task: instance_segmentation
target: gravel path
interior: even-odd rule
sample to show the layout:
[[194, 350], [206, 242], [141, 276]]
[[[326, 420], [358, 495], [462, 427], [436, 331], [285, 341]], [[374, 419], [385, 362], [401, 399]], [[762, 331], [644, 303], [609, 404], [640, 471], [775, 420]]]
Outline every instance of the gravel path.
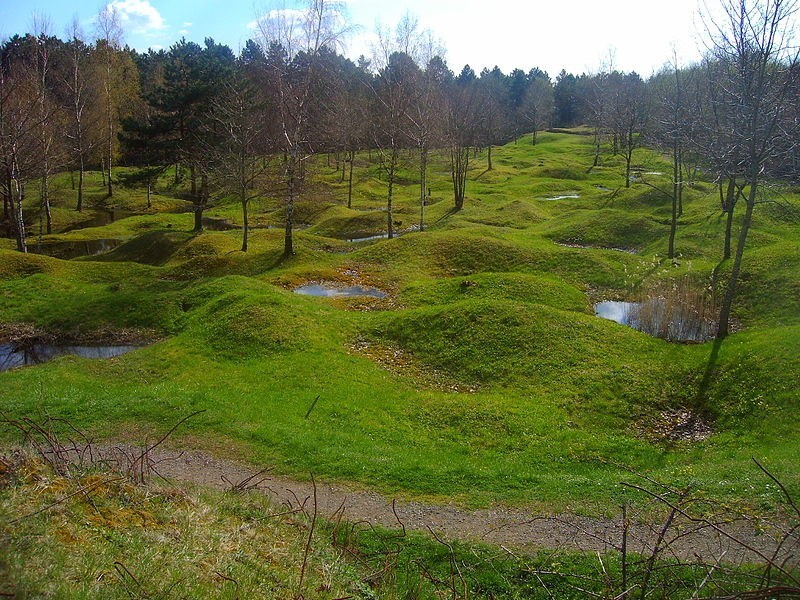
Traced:
[[[623, 536], [623, 520], [591, 518], [568, 514], [542, 515], [525, 509], [500, 506], [485, 509], [471, 510], [449, 504], [432, 504], [414, 501], [396, 501], [371, 491], [317, 481], [317, 507], [320, 517], [335, 518], [343, 510], [343, 519], [352, 522], [363, 522], [390, 528], [434, 532], [442, 538], [487, 543], [503, 547], [511, 552], [530, 552], [538, 549], [596, 551], [611, 551], [620, 546]], [[738, 563], [745, 561], [765, 562], [764, 556], [772, 556], [778, 547], [778, 531], [754, 527], [752, 523], [740, 522], [720, 526], [718, 531], [708, 526], [698, 531], [697, 525], [677, 518], [665, 537], [672, 542], [659, 556], [691, 561]], [[257, 473], [260, 468], [194, 451], [184, 452], [157, 449], [151, 454], [160, 475], [177, 482], [184, 481], [224, 489]], [[269, 473], [257, 489], [269, 495], [276, 504], [295, 508], [304, 501], [308, 510], [312, 507], [314, 490], [311, 482], [274, 477]], [[629, 523], [627, 551], [650, 555], [658, 540], [663, 524]], [[779, 554], [793, 562], [800, 553], [800, 540], [796, 534]]]

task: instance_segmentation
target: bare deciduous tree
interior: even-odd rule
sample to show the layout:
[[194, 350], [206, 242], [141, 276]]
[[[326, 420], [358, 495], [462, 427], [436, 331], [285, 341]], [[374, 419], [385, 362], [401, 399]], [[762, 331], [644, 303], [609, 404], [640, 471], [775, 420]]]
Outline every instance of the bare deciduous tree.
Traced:
[[[243, 223], [242, 252], [248, 251], [249, 223], [249, 203], [255, 197], [263, 193], [263, 188], [259, 184], [267, 171], [268, 163], [264, 158], [266, 129], [263, 114], [264, 104], [256, 87], [239, 73], [227, 82], [221, 96], [214, 100], [206, 135], [201, 137], [209, 142], [205, 147], [210, 159], [205, 161], [210, 165], [215, 187], [222, 193], [235, 195], [241, 204]], [[208, 194], [208, 184], [201, 185], [201, 193]]]
[[100, 71], [102, 82], [105, 118], [105, 136], [106, 152], [105, 157], [107, 172], [107, 194], [110, 198], [113, 194], [112, 169], [115, 154], [116, 128], [119, 117], [119, 92], [116, 85], [118, 79], [117, 66], [117, 55], [120, 50], [123, 34], [120, 16], [116, 8], [109, 3], [97, 13], [96, 28], [97, 41], [95, 50], [101, 62]]
[[461, 210], [465, 202], [467, 174], [470, 163], [470, 152], [472, 147], [478, 143], [482, 123], [487, 113], [486, 107], [488, 99], [476, 81], [462, 80], [453, 83], [449, 88], [447, 96], [447, 140], [449, 148], [451, 178], [453, 185], [455, 210]]
[[531, 129], [532, 142], [535, 146], [537, 140], [537, 132], [548, 127], [552, 120], [554, 108], [552, 83], [546, 73], [533, 69], [528, 75], [528, 82], [520, 110], [520, 116]]
[[23, 209], [26, 185], [42, 172], [41, 134], [43, 126], [42, 115], [40, 69], [38, 65], [38, 39], [28, 36], [24, 38], [16, 37], [4, 47], [4, 51], [0, 57], [0, 152], [2, 156], [4, 175], [2, 184], [13, 231], [19, 252], [27, 252], [26, 230]]
[[69, 142], [78, 171], [76, 210], [80, 212], [83, 206], [84, 177], [87, 154], [93, 149], [93, 139], [87, 135], [87, 106], [90, 100], [92, 90], [87, 75], [88, 63], [90, 59], [90, 49], [86, 44], [78, 22], [77, 17], [75, 17], [67, 32], [68, 39], [67, 46], [69, 69], [64, 83], [69, 95], [71, 124], [67, 129], [65, 134]]
[[[387, 230], [389, 239], [394, 237], [394, 223], [393, 208], [394, 190], [401, 149], [414, 141], [410, 134], [414, 123], [412, 114], [422, 90], [420, 83], [424, 77], [418, 63], [422, 38], [418, 29], [418, 21], [407, 13], [393, 30], [385, 27], [378, 27], [378, 42], [373, 49], [374, 63], [378, 70], [373, 86], [375, 111], [373, 140], [380, 153], [382, 166], [387, 177]], [[426, 135], [417, 130], [418, 142]], [[421, 129], [426, 128], [420, 123]]]
[[712, 112], [717, 115], [716, 130], [709, 136], [713, 144], [714, 132], [723, 131], [727, 137], [724, 154], [715, 156], [728, 175], [741, 181], [745, 210], [730, 275], [723, 299], [719, 321], [718, 340], [728, 336], [732, 304], [736, 291], [749, 231], [764, 177], [782, 161], [777, 151], [786, 152], [786, 145], [781, 143], [784, 133], [779, 125], [791, 102], [792, 76], [798, 65], [798, 48], [794, 45], [796, 0], [723, 0], [721, 17], [705, 16], [709, 60], [714, 64], [713, 94], [710, 98]]
[[606, 116], [609, 129], [612, 135], [615, 153], [620, 151], [625, 159], [625, 187], [630, 187], [631, 179], [631, 168], [633, 152], [640, 144], [640, 135], [648, 122], [649, 100], [645, 84], [638, 74], [613, 72], [609, 77], [606, 100], [607, 104]]
[[257, 20], [264, 50], [268, 54], [271, 83], [278, 98], [278, 119], [280, 134], [280, 144], [286, 158], [283, 178], [285, 186], [285, 219], [284, 256], [289, 257], [294, 253], [293, 230], [294, 210], [303, 168], [310, 148], [311, 121], [315, 106], [319, 99], [314, 97], [314, 80], [317, 74], [319, 56], [323, 49], [337, 49], [348, 29], [342, 4], [329, 0], [308, 0], [306, 7], [302, 10], [277, 9], [269, 11]]

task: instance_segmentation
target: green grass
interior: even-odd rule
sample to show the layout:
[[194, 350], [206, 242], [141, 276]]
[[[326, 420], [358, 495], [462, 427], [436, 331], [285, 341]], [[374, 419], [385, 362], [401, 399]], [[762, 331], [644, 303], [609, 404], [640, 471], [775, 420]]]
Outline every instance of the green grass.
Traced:
[[[397, 600], [403, 598], [438, 598], [455, 593], [481, 600], [508, 599], [586, 598], [586, 593], [611, 598], [627, 588], [639, 592], [646, 579], [651, 594], [665, 598], [711, 597], [751, 589], [763, 570], [747, 563], [716, 570], [662, 556], [648, 564], [647, 557], [629, 553], [625, 577], [620, 553], [609, 550], [596, 554], [564, 549], [509, 548], [429, 536], [417, 531], [388, 530], [368, 524], [326, 520], [309, 499], [305, 510], [272, 504], [260, 491], [220, 491], [187, 484], [180, 486], [150, 480], [134, 485], [123, 473], [96, 466], [75, 467], [60, 475], [39, 459], [19, 455], [2, 459], [0, 471], [0, 592], [16, 597], [109, 598], [183, 597], [188, 598], [300, 598], [326, 600], [337, 598]], [[784, 578], [773, 574], [775, 585]]]
[[[495, 168], [487, 172], [485, 151], [473, 158], [464, 209], [453, 213], [446, 155], [433, 151], [429, 170], [431, 193], [425, 231], [366, 243], [348, 243], [346, 239], [385, 232], [385, 173], [367, 153], [357, 155], [353, 209], [346, 209], [346, 184], [323, 156], [312, 160], [295, 219], [311, 227], [296, 232], [297, 255], [282, 259], [281, 198], [266, 195], [251, 204], [253, 230], [248, 253], [241, 252], [241, 231], [192, 233], [192, 215], [166, 211], [185, 205], [186, 180], [176, 186], [169, 172], [160, 180], [154, 210], [105, 225], [48, 236], [51, 241], [122, 240], [121, 246], [104, 255], [67, 261], [15, 253], [9, 243], [0, 248], [0, 325], [8, 329], [22, 322], [67, 338], [114, 338], [116, 332], [134, 330], [159, 343], [102, 363], [67, 356], [49, 364], [0, 374], [0, 407], [10, 415], [53, 414], [102, 437], [137, 437], [201, 408], [208, 412], [186, 429], [186, 441], [211, 449], [231, 443], [249, 459], [272, 462], [280, 472], [302, 477], [309, 472], [373, 487], [382, 492], [484, 505], [495, 502], [595, 514], [612, 512], [621, 499], [619, 462], [677, 485], [694, 484], [730, 501], [774, 506], [775, 495], [754, 495], [734, 482], [754, 455], [777, 467], [791, 491], [800, 491], [800, 476], [792, 467], [799, 446], [797, 400], [800, 283], [796, 191], [784, 191], [780, 205], [759, 205], [734, 313], [742, 330], [726, 340], [710, 365], [712, 345], [673, 345], [593, 316], [591, 302], [604, 297], [626, 298], [657, 280], [688, 276], [702, 285], [723, 285], [730, 265], [719, 265], [724, 227], [714, 185], [699, 182], [687, 191], [677, 239], [678, 263], [665, 261], [670, 199], [641, 182], [622, 189], [624, 164], [606, 153], [592, 170], [591, 137], [545, 133], [533, 147], [529, 136], [493, 151]], [[658, 443], [640, 431], [664, 410], [686, 406], [710, 418], [714, 435], [701, 442]], [[322, 280], [374, 285], [392, 293], [388, 302], [370, 303], [302, 297], [290, 292], [299, 283]], [[401, 230], [420, 222], [414, 157], [405, 152], [394, 197]], [[102, 198], [97, 174], [91, 175], [92, 203], [143, 212], [143, 191], [120, 188], [112, 199]], [[54, 183], [56, 232], [84, 218], [71, 210], [72, 194], [66, 177]], [[645, 172], [669, 172], [669, 165], [655, 151], [637, 150], [634, 161]], [[240, 205], [223, 198], [206, 214], [240, 224]], [[364, 343], [401, 359], [392, 367], [357, 349]], [[647, 175], [653, 185], [668, 186], [667, 176]], [[564, 193], [580, 195], [576, 199], [545, 200]], [[321, 399], [308, 419], [303, 418], [317, 395]]]

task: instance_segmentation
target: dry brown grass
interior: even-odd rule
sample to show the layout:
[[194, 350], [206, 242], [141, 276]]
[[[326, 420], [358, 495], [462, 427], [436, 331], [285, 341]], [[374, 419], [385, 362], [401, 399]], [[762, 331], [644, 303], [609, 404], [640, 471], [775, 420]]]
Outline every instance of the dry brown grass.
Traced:
[[716, 335], [718, 310], [714, 296], [709, 289], [701, 287], [693, 279], [685, 278], [664, 281], [644, 289], [637, 302], [631, 305], [626, 316], [628, 324], [641, 331], [660, 338], [675, 342], [702, 342], [710, 340]]

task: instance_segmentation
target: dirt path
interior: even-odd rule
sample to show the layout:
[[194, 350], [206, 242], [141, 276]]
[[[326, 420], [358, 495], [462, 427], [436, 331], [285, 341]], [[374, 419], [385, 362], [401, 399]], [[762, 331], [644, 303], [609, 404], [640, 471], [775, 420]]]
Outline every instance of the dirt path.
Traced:
[[[529, 552], [538, 549], [596, 551], [612, 551], [623, 539], [623, 525], [621, 520], [590, 518], [573, 515], [541, 515], [525, 509], [499, 506], [486, 509], [470, 510], [447, 504], [431, 504], [413, 501], [395, 501], [376, 493], [317, 481], [317, 506], [320, 516], [331, 518], [343, 511], [345, 521], [364, 522], [389, 528], [423, 531], [431, 530], [443, 538], [488, 543], [516, 552]], [[723, 533], [708, 527], [696, 532], [696, 525], [677, 519], [665, 538], [674, 541], [659, 556], [691, 561], [698, 560], [713, 564], [718, 560], [738, 563], [744, 561], [765, 562], [762, 556], [772, 556], [777, 547], [776, 532], [758, 532], [752, 524], [743, 522], [719, 526]], [[181, 452], [157, 449], [152, 456], [161, 475], [177, 482], [183, 481], [225, 489], [257, 473], [260, 467], [218, 458], [199, 452]], [[296, 507], [305, 501], [310, 511], [314, 491], [311, 483], [270, 476], [258, 488], [277, 504]], [[627, 537], [628, 551], [651, 555], [663, 524], [630, 523]], [[797, 556], [799, 540], [796, 536], [784, 551], [784, 557]], [[734, 537], [742, 543], [733, 542], [726, 534]]]

